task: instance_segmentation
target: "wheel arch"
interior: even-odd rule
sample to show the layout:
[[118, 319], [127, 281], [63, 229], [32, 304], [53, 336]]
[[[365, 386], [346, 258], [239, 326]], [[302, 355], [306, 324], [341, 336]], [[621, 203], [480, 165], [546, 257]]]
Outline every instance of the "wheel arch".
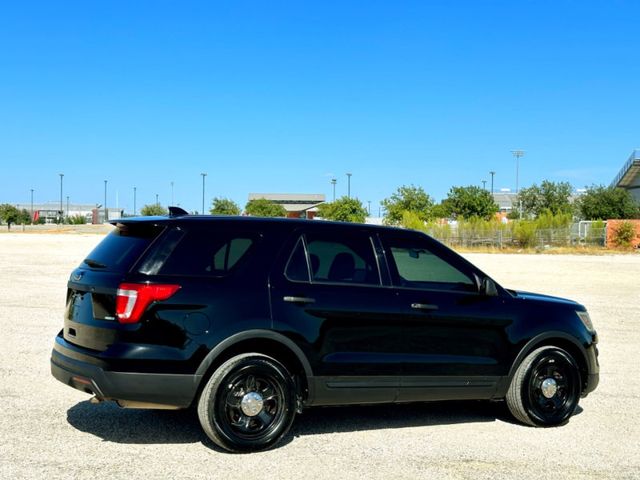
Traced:
[[215, 370], [227, 360], [239, 354], [254, 352], [269, 356], [283, 364], [296, 380], [296, 387], [303, 401], [313, 399], [314, 395], [311, 366], [302, 350], [289, 338], [279, 333], [268, 330], [255, 329], [241, 332], [233, 335], [216, 345], [207, 355], [198, 367], [196, 374], [200, 380], [197, 390], [196, 399]]
[[555, 346], [561, 348], [569, 353], [574, 358], [578, 365], [581, 376], [581, 392], [587, 387], [587, 376], [589, 371], [586, 351], [583, 345], [574, 337], [564, 332], [558, 331], [550, 331], [538, 335], [528, 341], [521, 349], [512, 364], [507, 377], [497, 392], [497, 397], [504, 398], [518, 367], [527, 356], [536, 349], [545, 346]]

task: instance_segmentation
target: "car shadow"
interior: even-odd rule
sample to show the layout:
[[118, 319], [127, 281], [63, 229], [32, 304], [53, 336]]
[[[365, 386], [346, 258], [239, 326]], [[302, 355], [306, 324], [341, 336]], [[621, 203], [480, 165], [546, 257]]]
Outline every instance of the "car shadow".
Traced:
[[[473, 401], [437, 402], [388, 405], [308, 408], [297, 417], [290, 432], [280, 446], [290, 442], [297, 437], [330, 433], [342, 433], [368, 430], [391, 429], [479, 422], [512, 421], [501, 403]], [[122, 409], [112, 402], [105, 402], [95, 405], [84, 400], [67, 410], [67, 422], [79, 431], [89, 433], [109, 442], [132, 444], [201, 443], [214, 450], [220, 451], [201, 429], [195, 409], [173, 411]]]

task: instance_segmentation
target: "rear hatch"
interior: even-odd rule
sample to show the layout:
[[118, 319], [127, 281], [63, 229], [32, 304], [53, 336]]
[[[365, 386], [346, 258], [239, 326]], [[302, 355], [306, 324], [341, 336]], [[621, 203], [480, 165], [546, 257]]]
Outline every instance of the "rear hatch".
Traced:
[[115, 225], [115, 229], [88, 255], [79, 267], [72, 272], [68, 284], [63, 336], [66, 341], [78, 346], [97, 351], [106, 350], [111, 344], [115, 343], [123, 332], [137, 328], [136, 325], [120, 324], [116, 317], [116, 294], [119, 286], [123, 281], [126, 275], [163, 231], [164, 226], [148, 221], [126, 221]]

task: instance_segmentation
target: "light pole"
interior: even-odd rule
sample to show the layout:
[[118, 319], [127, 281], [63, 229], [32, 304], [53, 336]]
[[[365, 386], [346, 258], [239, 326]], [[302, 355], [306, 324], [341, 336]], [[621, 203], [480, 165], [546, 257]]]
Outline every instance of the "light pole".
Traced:
[[486, 190], [486, 185], [487, 181], [485, 180], [480, 181], [482, 182], [483, 186], [483, 190]]
[[520, 150], [513, 150], [511, 151], [512, 155], [516, 158], [516, 194], [520, 193], [519, 192], [519, 159], [524, 156], [525, 152], [526, 151]]
[[494, 171], [490, 171], [491, 179], [491, 192], [493, 195], [494, 191], [494, 176], [496, 172]]
[[107, 180], [104, 180], [104, 219], [103, 223], [106, 223], [108, 220], [107, 198]]
[[[519, 159], [524, 156], [525, 152], [526, 151], [520, 150], [513, 150], [511, 151], [512, 155], [516, 158], [516, 196], [518, 195], [519, 191]], [[519, 218], [521, 218], [521, 203], [518, 199], [518, 206]]]
[[135, 217], [136, 213], [136, 198], [137, 188], [135, 185], [133, 188], [133, 214]]
[[346, 173], [346, 174], [348, 178], [348, 198], [351, 198], [350, 191], [350, 184], [352, 173]]
[[368, 202], [368, 215], [371, 216], [371, 200], [366, 201]]
[[67, 194], [66, 199], [66, 215], [68, 218], [69, 214], [69, 197]]
[[30, 189], [31, 197], [31, 224], [33, 224], [34, 218], [33, 200], [34, 189], [32, 188]]
[[332, 178], [331, 181], [331, 183], [333, 187], [333, 202], [335, 202], [336, 196], [336, 186], [337, 180], [336, 178]]
[[63, 180], [64, 174], [62, 173], [59, 174], [60, 178], [60, 210], [61, 219], [62, 221], [63, 211]]
[[205, 178], [207, 175], [207, 173], [201, 173], [202, 177], [202, 210], [201, 214], [204, 215], [205, 197]]
[[159, 205], [159, 196], [156, 192], [155, 196], [156, 198], [156, 205]]

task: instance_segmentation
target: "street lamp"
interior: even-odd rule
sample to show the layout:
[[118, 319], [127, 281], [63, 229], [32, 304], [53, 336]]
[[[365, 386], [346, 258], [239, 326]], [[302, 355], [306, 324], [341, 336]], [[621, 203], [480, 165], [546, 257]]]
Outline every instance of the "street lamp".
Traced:
[[366, 201], [368, 202], [368, 215], [371, 216], [371, 200]]
[[490, 171], [491, 179], [491, 192], [493, 195], [494, 191], [494, 176], [496, 172], [494, 171]]
[[68, 218], [69, 214], [69, 197], [67, 194], [66, 199], [66, 215]]
[[350, 184], [352, 173], [346, 173], [346, 174], [348, 178], [348, 198], [351, 198], [350, 191]]
[[331, 181], [331, 183], [333, 187], [333, 202], [335, 202], [336, 196], [336, 186], [337, 180], [336, 178], [332, 178]]
[[135, 217], [136, 213], [136, 198], [137, 188], [135, 185], [133, 188], [133, 214]]
[[480, 181], [482, 182], [483, 186], [483, 190], [486, 190], [486, 185], [487, 181], [485, 180]]
[[159, 205], [159, 196], [156, 192], [155, 196], [156, 198], [156, 205]]
[[205, 178], [207, 175], [207, 173], [201, 173], [202, 177], [202, 215], [204, 215], [205, 199]]
[[106, 223], [108, 220], [107, 198], [107, 180], [104, 180], [104, 219], [103, 223]]
[[60, 209], [59, 207], [61, 218], [63, 214], [63, 180], [64, 174], [62, 173], [59, 174], [60, 178]]

